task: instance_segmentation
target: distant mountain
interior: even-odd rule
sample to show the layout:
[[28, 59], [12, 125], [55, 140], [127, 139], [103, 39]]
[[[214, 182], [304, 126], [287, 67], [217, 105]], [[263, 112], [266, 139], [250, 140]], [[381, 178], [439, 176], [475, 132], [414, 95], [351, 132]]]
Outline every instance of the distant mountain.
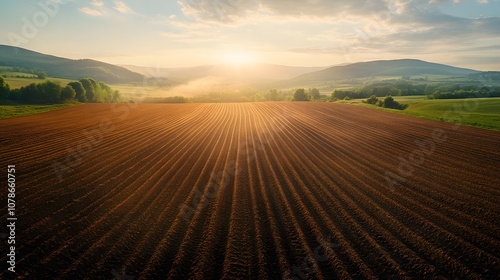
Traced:
[[102, 81], [108, 83], [122, 83], [139, 82], [143, 81], [143, 76], [139, 74], [122, 67], [98, 61], [87, 59], [74, 60], [40, 53], [21, 48], [3, 45], [0, 45], [0, 66], [4, 66], [19, 67], [27, 69], [39, 69], [44, 71], [51, 77], [71, 79], [78, 80], [84, 78], [92, 78], [98, 81]]
[[372, 77], [395, 76], [437, 75], [452, 76], [465, 76], [480, 73], [480, 71], [427, 62], [413, 59], [401, 59], [399, 60], [385, 60], [355, 63], [343, 66], [336, 66], [314, 72], [301, 75], [288, 81], [292, 84], [306, 84], [353, 79], [359, 78]]
[[132, 71], [140, 73], [146, 76], [155, 77], [162, 77], [179, 81], [187, 81], [210, 77], [218, 77], [233, 81], [248, 82], [278, 80], [290, 79], [306, 73], [315, 72], [323, 69], [326, 67], [299, 67], [268, 64], [255, 64], [239, 66], [225, 65], [209, 65], [192, 67], [172, 68], [164, 68], [144, 67], [129, 65], [122, 66]]

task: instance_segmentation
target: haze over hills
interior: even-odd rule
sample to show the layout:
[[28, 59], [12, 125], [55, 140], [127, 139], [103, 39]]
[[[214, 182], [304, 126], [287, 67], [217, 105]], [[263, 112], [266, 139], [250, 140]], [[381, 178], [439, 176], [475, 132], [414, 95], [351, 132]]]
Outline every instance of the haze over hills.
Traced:
[[145, 67], [130, 65], [118, 66], [90, 59], [74, 60], [40, 53], [21, 48], [15, 48], [10, 46], [0, 45], [0, 66], [8, 66], [42, 70], [52, 77], [72, 79], [90, 78], [108, 83], [130, 83], [143, 82], [145, 77], [160, 77], [172, 81], [171, 85], [188, 84], [198, 86], [210, 87], [215, 84], [215, 90], [228, 85], [246, 85], [259, 88], [287, 88], [311, 85], [320, 83], [363, 78], [380, 77], [435, 75], [453, 77], [471, 77], [486, 73], [497, 76], [498, 72], [485, 72], [413, 59], [383, 60], [339, 65], [326, 68], [322, 67], [298, 67], [268, 64], [228, 65], [209, 65], [193, 67], [163, 68]]
[[189, 83], [193, 81], [201, 81], [195, 85], [211, 86], [215, 84], [217, 88], [237, 84], [249, 85], [259, 89], [305, 87], [332, 82], [370, 78], [375, 78], [413, 76], [421, 76], [462, 77], [473, 78], [486, 73], [490, 75], [497, 72], [484, 72], [414, 59], [401, 59], [397, 60], [383, 60], [339, 65], [328, 67], [296, 67], [267, 64], [257, 64], [242, 66], [214, 65], [180, 68], [158, 68], [133, 66], [129, 65], [123, 66], [129, 69], [140, 73], [148, 77], [164, 77], [184, 83]]
[[6, 66], [19, 67], [27, 69], [37, 69], [45, 71], [49, 76], [59, 78], [74, 79], [91, 78], [108, 83], [116, 83], [139, 82], [143, 80], [143, 76], [139, 74], [122, 67], [90, 59], [85, 59], [75, 60], [44, 54], [21, 48], [4, 45], [0, 45], [0, 66]]
[[148, 77], [161, 77], [181, 81], [187, 81], [210, 77], [223, 77], [232, 81], [252, 82], [259, 81], [282, 80], [294, 78], [300, 75], [325, 69], [327, 67], [299, 67], [259, 63], [260, 64], [237, 65], [209, 65], [190, 67], [164, 68], [145, 67], [130, 65], [121, 65], [132, 71], [139, 73]]

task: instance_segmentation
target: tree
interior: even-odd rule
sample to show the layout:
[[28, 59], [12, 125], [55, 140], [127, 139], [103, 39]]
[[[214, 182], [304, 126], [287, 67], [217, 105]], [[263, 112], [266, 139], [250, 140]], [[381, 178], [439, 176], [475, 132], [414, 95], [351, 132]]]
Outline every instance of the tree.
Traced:
[[69, 100], [70, 100], [74, 99], [76, 95], [76, 91], [72, 87], [68, 85], [61, 91], [60, 100], [62, 102]]
[[20, 97], [21, 93], [19, 88], [17, 89], [12, 89], [9, 94], [8, 99], [13, 100], [20, 100]]
[[67, 85], [70, 86], [71, 86], [75, 92], [76, 96], [75, 94], [76, 99], [80, 102], [87, 102], [86, 92], [81, 82], [77, 81], [75, 82], [71, 82]]
[[394, 87], [393, 87], [389, 89], [388, 92], [389, 95], [400, 96], [402, 95], [402, 90]]
[[59, 84], [52, 81], [45, 81], [47, 82], [37, 84], [33, 83], [27, 86], [20, 88], [18, 92], [13, 93], [11, 99], [17, 99], [22, 102], [36, 104], [53, 104], [60, 103], [62, 88]]
[[59, 84], [52, 81], [46, 81], [46, 82], [38, 84], [36, 86], [39, 92], [40, 102], [43, 103], [55, 104], [60, 102], [61, 96], [62, 88]]
[[112, 88], [108, 85], [102, 82], [99, 82], [98, 85], [98, 92], [99, 98], [98, 102], [112, 102], [113, 100], [113, 92]]
[[121, 101], [121, 96], [118, 90], [115, 90], [113, 93], [112, 102], [117, 103]]
[[278, 101], [283, 100], [283, 97], [281, 93], [276, 89], [270, 89], [266, 95], [266, 100], [271, 101]]
[[84, 78], [86, 79], [81, 79], [80, 82], [83, 86], [85, 90], [87, 102], [98, 102], [97, 89], [98, 85], [96, 81], [90, 78]]
[[426, 86], [424, 90], [424, 94], [428, 96], [430, 96], [434, 91], [434, 87], [430, 85], [426, 85]]
[[10, 91], [10, 87], [8, 83], [6, 83], [4, 79], [0, 76], [0, 99], [7, 99], [9, 96]]
[[19, 99], [21, 102], [32, 103], [36, 103], [40, 102], [40, 95], [35, 83], [32, 83], [27, 86], [23, 87], [20, 88], [19, 93]]
[[261, 93], [257, 93], [252, 96], [252, 101], [256, 102], [260, 102], [265, 101], [265, 99]]
[[316, 100], [320, 99], [321, 95], [319, 90], [316, 88], [309, 88], [308, 90], [308, 94], [312, 100]]
[[305, 90], [306, 89], [300, 88], [296, 90], [293, 96], [293, 101], [309, 101], [309, 97], [306, 93]]
[[46, 79], [47, 77], [48, 76], [46, 72], [40, 71], [38, 72], [37, 73], [37, 78], [40, 79]]
[[[361, 92], [356, 91], [352, 90], [334, 90], [334, 91], [331, 95], [331, 100], [342, 100], [346, 98], [344, 97], [348, 97], [351, 98], [351, 99], [364, 97]], [[370, 95], [365, 95], [368, 96]]]

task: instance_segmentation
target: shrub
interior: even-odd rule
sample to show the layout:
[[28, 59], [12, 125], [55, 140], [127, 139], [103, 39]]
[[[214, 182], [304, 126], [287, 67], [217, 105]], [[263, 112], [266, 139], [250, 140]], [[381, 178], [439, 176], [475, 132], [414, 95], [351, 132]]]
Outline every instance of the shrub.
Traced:
[[378, 100], [379, 101], [377, 97], [374, 95], [370, 96], [366, 101], [366, 103], [374, 105], [377, 104]]
[[409, 106], [406, 104], [401, 104], [394, 100], [392, 96], [387, 96], [382, 103], [382, 107], [386, 108], [402, 110], [406, 109]]
[[409, 106], [406, 104], [401, 104], [394, 100], [392, 96], [388, 96], [383, 100], [378, 99], [375, 95], [371, 95], [366, 101], [362, 101], [365, 103], [375, 105], [381, 107], [393, 109], [403, 110], [407, 108]]

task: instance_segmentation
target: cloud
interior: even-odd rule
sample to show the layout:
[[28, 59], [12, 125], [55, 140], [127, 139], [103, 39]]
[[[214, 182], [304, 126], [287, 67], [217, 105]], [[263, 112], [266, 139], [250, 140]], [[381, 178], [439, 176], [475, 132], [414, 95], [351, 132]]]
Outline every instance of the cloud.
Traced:
[[380, 0], [341, 0], [337, 1], [325, 0], [288, 1], [288, 0], [261, 0], [261, 6], [264, 10], [268, 10], [276, 15], [293, 16], [325, 17], [330, 18], [342, 15], [360, 16], [369, 15], [383, 11], [388, 11], [388, 7], [386, 1]]
[[[92, 6], [90, 7], [83, 7], [79, 9], [82, 12], [88, 15], [95, 16], [100, 16], [109, 14], [113, 11], [110, 8], [106, 7], [105, 3], [102, 1], [96, 0], [92, 0], [90, 4]], [[133, 14], [134, 12], [131, 8], [127, 6], [124, 2], [120, 1], [113, 1], [114, 6], [113, 8], [117, 11], [122, 14]]]
[[338, 16], [346, 15], [353, 16], [364, 16], [384, 11], [388, 11], [388, 6], [385, 0], [307, 0], [301, 1], [279, 0], [179, 0], [182, 10], [185, 14], [198, 20], [204, 21], [224, 23], [234, 23], [250, 19], [254, 16], [258, 15], [259, 17], [266, 16], [270, 18], [278, 18], [282, 17], [289, 18], [297, 17], [302, 19], [305, 18], [325, 18], [332, 19]]
[[93, 0], [91, 3], [91, 5], [98, 7], [102, 7], [104, 6], [104, 2], [96, 0]]
[[198, 20], [203, 21], [225, 23], [234, 22], [245, 17], [252, 12], [257, 12], [259, 6], [257, 0], [249, 0], [245, 1], [241, 0], [181, 0], [177, 2], [181, 5], [183, 13]]
[[317, 54], [337, 54], [341, 52], [358, 53], [369, 53], [384, 52], [388, 53], [412, 55], [417, 54], [426, 54], [459, 52], [463, 53], [470, 52], [493, 51], [498, 48], [499, 40], [495, 42], [485, 43], [493, 38], [500, 38], [500, 30], [496, 27], [500, 26], [500, 17], [495, 18], [465, 19], [460, 19], [450, 22], [448, 18], [443, 21], [445, 24], [408, 29], [404, 29], [394, 33], [370, 37], [369, 34], [359, 34], [349, 42], [348, 40], [335, 45], [289, 49], [290, 52]]
[[84, 13], [91, 16], [102, 16], [103, 14], [104, 13], [98, 10], [86, 7], [82, 7], [84, 8], [80, 8], [79, 10]]
[[129, 13], [133, 13], [133, 10], [127, 6], [124, 2], [118, 1], [114, 1], [114, 8], [121, 13], [125, 14]]
[[[367, 57], [371, 55], [394, 55], [408, 57], [421, 54], [430, 56], [467, 54], [472, 55], [481, 54], [480, 48], [485, 52], [493, 53], [500, 42], [500, 17], [472, 18], [460, 17], [455, 14], [464, 14], [468, 6], [461, 6], [464, 0], [308, 0], [299, 1], [279, 0], [178, 0], [186, 19], [170, 19], [169, 24], [178, 30], [163, 35], [173, 41], [191, 41], [198, 37], [208, 37], [193, 33], [187, 36], [186, 31], [206, 30], [207, 26], [214, 29], [221, 29], [223, 37], [250, 42], [252, 32], [246, 33], [244, 40], [240, 34], [230, 33], [236, 30], [254, 30], [260, 34], [257, 40], [280, 46], [275, 50], [296, 53], [305, 57], [311, 54], [332, 55], [345, 55], [351, 53]], [[465, 4], [479, 7], [492, 4], [487, 0], [475, 0], [476, 4], [470, 0]], [[279, 42], [290, 40], [286, 45]], [[455, 12], [448, 10], [451, 6]]]
[[215, 41], [222, 39], [221, 32], [221, 28], [211, 26], [204, 23], [186, 21], [177, 18], [178, 17], [168, 17], [162, 17], [159, 22], [168, 26], [167, 31], [163, 31], [160, 33], [162, 37], [167, 38], [171, 41], [177, 42], [192, 43]]

